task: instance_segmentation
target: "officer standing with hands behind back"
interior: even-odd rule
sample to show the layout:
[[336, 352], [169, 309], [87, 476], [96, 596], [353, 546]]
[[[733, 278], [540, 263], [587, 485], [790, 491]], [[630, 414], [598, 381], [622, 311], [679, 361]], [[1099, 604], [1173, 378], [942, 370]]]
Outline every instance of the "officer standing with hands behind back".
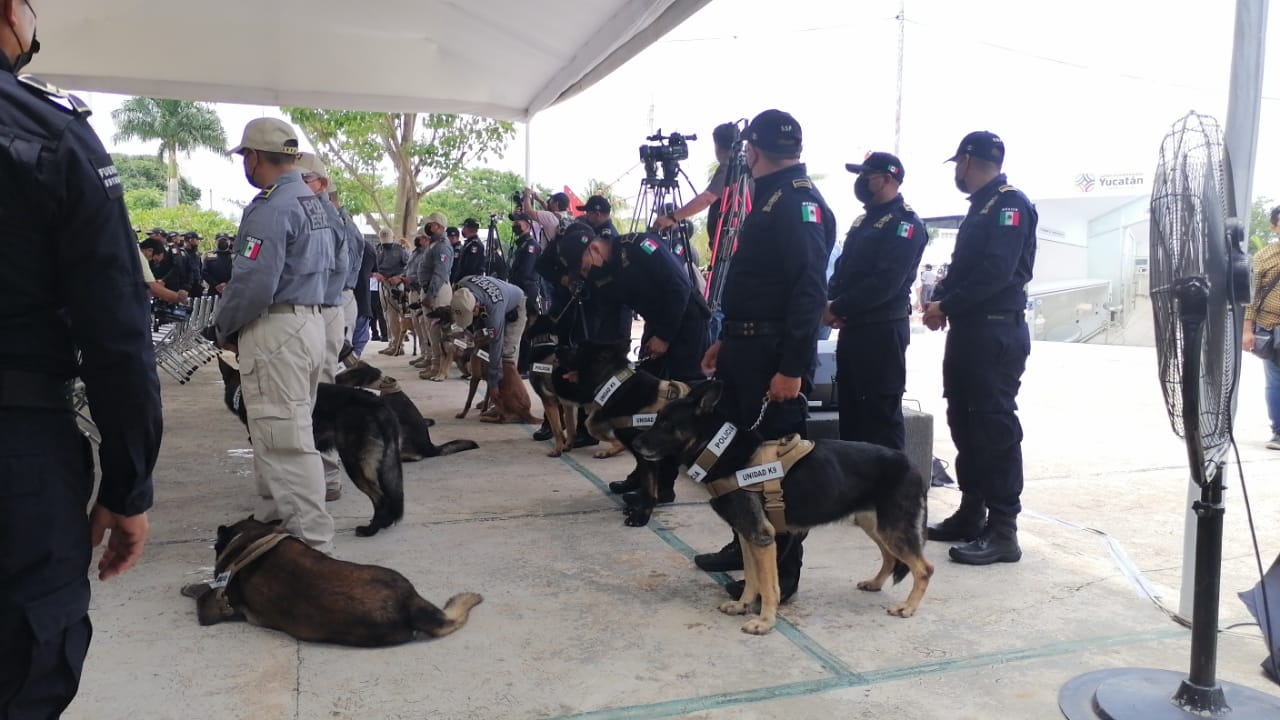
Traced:
[[1023, 432], [1016, 414], [1016, 397], [1030, 348], [1029, 332], [1025, 321], [1026, 287], [1032, 276], [1036, 250], [1037, 212], [1025, 194], [1010, 185], [1001, 170], [1006, 151], [1003, 141], [993, 133], [981, 131], [967, 135], [950, 161], [955, 162], [955, 184], [961, 192], [970, 193], [970, 209], [960, 227], [948, 273], [935, 289], [934, 300], [925, 306], [924, 323], [933, 331], [949, 325], [943, 364], [944, 394], [948, 402], [947, 417], [956, 451], [955, 471], [963, 499], [957, 512], [927, 531], [930, 540], [968, 543], [950, 548], [949, 555], [955, 562], [978, 565], [1021, 560], [1021, 552], [1015, 531], [1023, 482], [1021, 443]]
[[901, 403], [905, 389], [906, 371], [905, 352], [910, 339], [911, 286], [927, 240], [926, 227], [898, 192], [905, 175], [900, 159], [886, 152], [872, 152], [859, 164], [846, 164], [846, 170], [858, 174], [853, 191], [867, 211], [853, 222], [830, 280], [830, 299], [822, 322], [840, 330], [836, 356], [840, 439], [867, 442], [898, 450], [905, 448], [905, 426]]
[[245, 209], [234, 248], [234, 272], [216, 309], [215, 324], [219, 344], [237, 350], [245, 405], [253, 449], [258, 493], [268, 501], [257, 516], [264, 521], [283, 519], [282, 529], [324, 553], [331, 553], [335, 525], [325, 506], [325, 479], [321, 456], [313, 443], [312, 416], [318, 384], [326, 359], [326, 323], [321, 310], [326, 303], [337, 243], [321, 198], [305, 184], [296, 164], [298, 138], [292, 126], [275, 118], [258, 118], [246, 124], [242, 141], [231, 153], [242, 155], [246, 180], [261, 191]]
[[[83, 102], [29, 76], [16, 77], [37, 51], [35, 0], [0, 1], [0, 132], [6, 139], [0, 156], [0, 322], [0, 440], [0, 678], [0, 718], [58, 718], [75, 697], [91, 637], [89, 569], [94, 549], [110, 533], [96, 576], [104, 581], [129, 570], [140, 560], [149, 531], [147, 512], [152, 503], [152, 475], [162, 436], [161, 398], [150, 332], [151, 314], [137, 246], [123, 200], [124, 189], [114, 164], [88, 122], [90, 111]], [[70, 403], [71, 383], [78, 376], [83, 380], [92, 417], [98, 428], [101, 481], [90, 511], [94, 487], [93, 448], [77, 427]]]
[[[725, 384], [719, 409], [741, 426], [751, 426], [768, 400], [758, 432], [766, 439], [778, 439], [792, 433], [806, 435], [807, 402], [799, 395], [811, 389], [816, 365], [816, 345], [827, 296], [826, 267], [837, 236], [834, 216], [807, 174], [806, 166], [800, 162], [802, 135], [800, 125], [790, 114], [774, 109], [758, 114], [747, 128], [746, 160], [755, 184], [751, 212], [744, 221], [722, 295], [723, 321], [720, 338], [708, 349], [701, 364], [705, 374], [713, 374]], [[798, 590], [804, 532], [776, 536], [781, 601], [786, 601]], [[735, 539], [716, 553], [695, 556], [695, 565], [710, 572], [743, 569], [742, 551]], [[725, 587], [733, 598], [740, 597], [745, 583], [738, 581]]]

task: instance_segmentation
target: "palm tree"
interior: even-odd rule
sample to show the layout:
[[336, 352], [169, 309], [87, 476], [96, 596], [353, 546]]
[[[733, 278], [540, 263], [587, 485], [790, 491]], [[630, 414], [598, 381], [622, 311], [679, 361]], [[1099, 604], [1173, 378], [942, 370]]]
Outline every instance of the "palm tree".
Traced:
[[189, 157], [192, 150], [205, 149], [222, 154], [227, 150], [226, 133], [214, 108], [207, 103], [140, 97], [132, 97], [111, 114], [118, 130], [113, 139], [116, 143], [131, 140], [160, 141], [159, 155], [167, 164], [168, 189], [165, 207], [178, 206], [179, 188], [177, 155], [180, 150]]

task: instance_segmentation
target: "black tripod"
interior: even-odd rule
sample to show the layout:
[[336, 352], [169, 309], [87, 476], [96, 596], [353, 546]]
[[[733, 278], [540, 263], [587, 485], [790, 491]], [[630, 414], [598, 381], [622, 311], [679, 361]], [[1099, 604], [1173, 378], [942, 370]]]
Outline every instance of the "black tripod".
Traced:
[[[635, 204], [631, 227], [634, 232], [649, 231], [660, 214], [667, 214], [667, 206], [676, 209], [684, 206], [679, 180], [682, 175], [696, 195], [696, 188], [680, 166], [678, 161], [688, 157], [687, 140], [697, 140], [697, 135], [683, 135], [674, 132], [664, 137], [659, 129], [655, 134], [645, 139], [659, 144], [640, 147], [640, 156], [645, 168], [645, 176], [641, 181]], [[684, 257], [690, 280], [695, 288], [701, 287], [701, 277], [694, 263], [689, 234], [686, 224], [677, 222], [673, 227], [659, 234], [667, 240], [671, 248]]]
[[498, 232], [498, 215], [490, 215], [486, 241], [486, 256], [484, 268], [484, 274], [493, 277], [506, 280], [508, 273], [507, 263]]
[[751, 210], [751, 192], [750, 173], [746, 162], [745, 141], [740, 139], [733, 146], [727, 174], [724, 193], [721, 199], [721, 213], [716, 228], [709, 228], [712, 256], [710, 260], [706, 299], [713, 313], [718, 313], [728, 268], [736, 247], [742, 223]]

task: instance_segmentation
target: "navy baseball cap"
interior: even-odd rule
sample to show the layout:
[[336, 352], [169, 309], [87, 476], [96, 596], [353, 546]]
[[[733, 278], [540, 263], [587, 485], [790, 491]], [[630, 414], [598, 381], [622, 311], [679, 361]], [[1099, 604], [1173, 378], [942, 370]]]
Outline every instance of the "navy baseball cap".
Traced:
[[589, 197], [585, 204], [578, 206], [577, 210], [583, 212], [601, 212], [606, 214], [611, 212], [611, 206], [608, 200], [604, 197], [600, 195], [594, 195]]
[[751, 121], [746, 134], [747, 141], [758, 149], [782, 155], [798, 155], [802, 149], [802, 132], [800, 124], [788, 113], [775, 109], [769, 109], [759, 114]]
[[480, 227], [479, 221], [473, 218], [466, 218], [463, 223], [461, 227], [476, 229]]
[[901, 162], [896, 156], [886, 152], [869, 152], [861, 163], [850, 163], [845, 165], [847, 171], [857, 174], [865, 172], [880, 172], [888, 174], [901, 183], [906, 175]]
[[1005, 156], [1005, 149], [1003, 141], [999, 136], [988, 131], [974, 131], [965, 136], [953, 157], [949, 158], [946, 162], [956, 161], [959, 157], [966, 155], [998, 164], [1002, 164]]
[[560, 257], [565, 264], [571, 268], [576, 268], [580, 265], [582, 256], [587, 246], [592, 240], [596, 239], [596, 235], [592, 228], [584, 223], [573, 223], [566, 228], [557, 239], [558, 251]]

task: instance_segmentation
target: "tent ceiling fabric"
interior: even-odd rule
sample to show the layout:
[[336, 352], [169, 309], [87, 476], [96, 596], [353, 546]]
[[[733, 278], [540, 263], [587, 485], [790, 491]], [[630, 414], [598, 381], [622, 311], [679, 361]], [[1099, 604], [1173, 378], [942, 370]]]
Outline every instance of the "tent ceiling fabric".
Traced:
[[692, 15], [711, 0], [256, 0], [61, 0], [38, 3], [39, 37], [47, 50], [36, 56], [28, 71], [56, 85], [70, 89], [206, 101], [380, 111], [466, 113], [519, 121], [594, 84]]

